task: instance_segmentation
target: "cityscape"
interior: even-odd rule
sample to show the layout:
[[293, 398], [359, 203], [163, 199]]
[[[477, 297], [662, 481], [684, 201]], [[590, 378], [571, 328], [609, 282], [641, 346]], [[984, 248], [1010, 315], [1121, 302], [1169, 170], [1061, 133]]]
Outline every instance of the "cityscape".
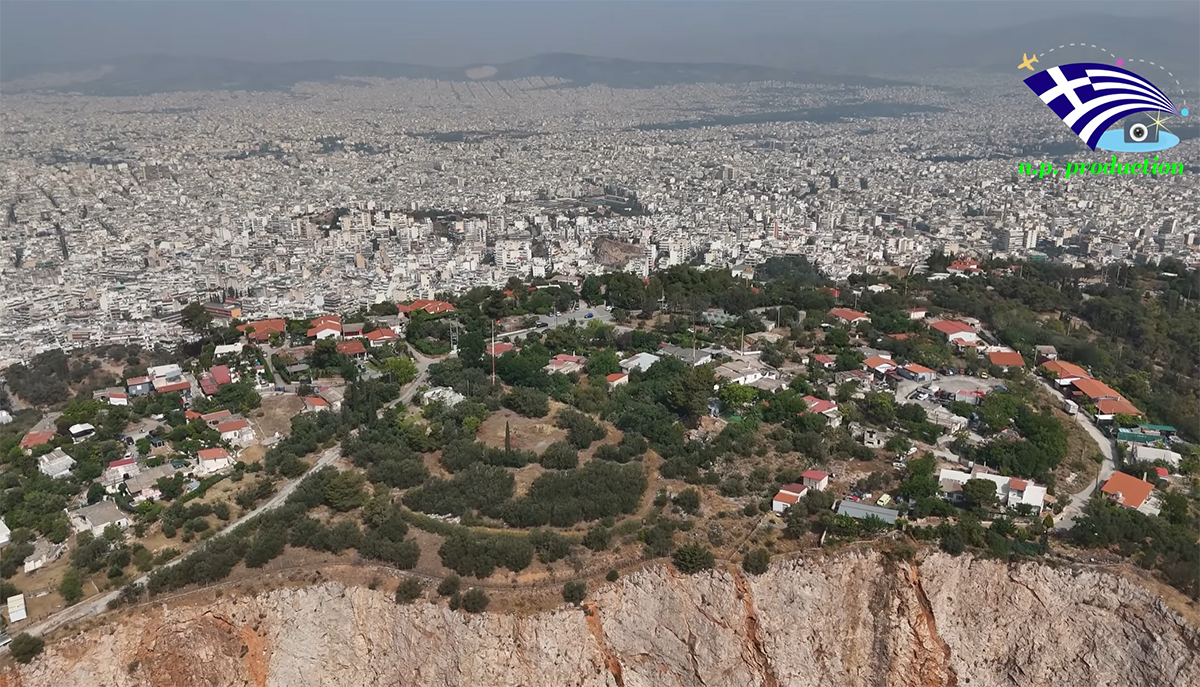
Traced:
[[[863, 274], [921, 270], [932, 251], [978, 259], [1008, 256], [1103, 267], [1173, 258], [1196, 262], [1198, 186], [1194, 172], [1115, 183], [1105, 178], [1042, 179], [1018, 174], [1020, 162], [1069, 161], [1087, 150], [1019, 91], [1025, 86], [1011, 78], [944, 71], [923, 75], [923, 84], [854, 88], [776, 83], [679, 85], [644, 91], [592, 86], [561, 90], [549, 79], [480, 82], [356, 80], [301, 84], [291, 93], [179, 93], [115, 98], [21, 92], [5, 97], [3, 150], [4, 202], [0, 359], [12, 363], [52, 348], [70, 349], [103, 343], [165, 344], [182, 337], [178, 314], [187, 302], [236, 300], [245, 318], [299, 316], [501, 285], [510, 277], [576, 279], [619, 269], [641, 275], [679, 263], [731, 271], [750, 269], [773, 256], [804, 255], [832, 280]], [[1163, 155], [1195, 160], [1195, 139]]]

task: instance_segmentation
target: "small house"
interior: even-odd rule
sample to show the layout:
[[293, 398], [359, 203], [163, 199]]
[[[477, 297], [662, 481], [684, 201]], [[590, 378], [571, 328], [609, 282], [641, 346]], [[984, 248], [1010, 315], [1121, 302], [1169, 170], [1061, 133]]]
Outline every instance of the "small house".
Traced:
[[247, 446], [254, 441], [254, 433], [249, 423], [244, 419], [240, 418], [219, 423], [216, 427], [222, 441], [226, 441], [235, 446], [242, 447]]
[[782, 487], [772, 499], [772, 510], [777, 513], [782, 513], [795, 504], [807, 493], [807, 487], [801, 484], [796, 483], [792, 483]]
[[128, 515], [119, 509], [113, 501], [103, 500], [96, 503], [68, 513], [73, 528], [76, 533], [90, 531], [96, 537], [102, 536], [106, 527], [113, 524], [122, 529], [127, 528], [130, 523]]
[[59, 479], [69, 477], [71, 469], [75, 466], [76, 462], [72, 457], [64, 452], [60, 447], [56, 447], [53, 451], [39, 457], [38, 462], [39, 471], [53, 479]]
[[925, 383], [933, 381], [936, 377], [936, 372], [928, 367], [915, 363], [911, 363], [899, 369], [899, 374], [913, 381], [920, 383]]
[[828, 487], [829, 479], [829, 475], [824, 472], [810, 469], [801, 474], [804, 487], [812, 489], [816, 491], [823, 491]]
[[614, 388], [628, 383], [628, 374], [624, 373], [613, 373], [606, 376], [606, 381], [609, 387], [610, 388]]
[[215, 448], [203, 449], [198, 452], [199, 463], [197, 467], [196, 474], [200, 476], [212, 474], [233, 466], [234, 460], [224, 448], [216, 447]]

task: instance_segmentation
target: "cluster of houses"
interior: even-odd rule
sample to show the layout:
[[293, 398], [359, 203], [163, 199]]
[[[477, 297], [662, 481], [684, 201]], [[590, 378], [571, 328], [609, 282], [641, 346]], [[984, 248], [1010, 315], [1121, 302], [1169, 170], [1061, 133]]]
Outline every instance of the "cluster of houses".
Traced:
[[1040, 367], [1044, 375], [1051, 379], [1053, 385], [1065, 398], [1074, 402], [1080, 406], [1094, 408], [1093, 416], [1098, 421], [1112, 421], [1117, 414], [1139, 417], [1144, 414], [1122, 395], [1103, 382], [1094, 378], [1080, 366], [1062, 360], [1052, 359], [1042, 362]]

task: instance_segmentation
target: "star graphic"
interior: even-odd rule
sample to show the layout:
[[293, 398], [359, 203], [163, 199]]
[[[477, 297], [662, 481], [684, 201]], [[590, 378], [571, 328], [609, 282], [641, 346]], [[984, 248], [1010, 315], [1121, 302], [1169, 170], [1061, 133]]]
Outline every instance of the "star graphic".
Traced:
[[1150, 115], [1151, 123], [1156, 126], [1156, 133], [1160, 130], [1164, 130], [1170, 132], [1170, 130], [1164, 125], [1169, 115], [1165, 116], [1161, 118], [1156, 118], [1154, 115]]

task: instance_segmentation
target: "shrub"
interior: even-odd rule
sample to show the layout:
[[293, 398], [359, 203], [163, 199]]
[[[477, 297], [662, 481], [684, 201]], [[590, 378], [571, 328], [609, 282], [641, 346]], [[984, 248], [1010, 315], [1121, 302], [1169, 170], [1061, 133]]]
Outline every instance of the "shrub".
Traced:
[[14, 637], [10, 645], [10, 650], [15, 660], [23, 664], [28, 664], [38, 655], [44, 650], [44, 641], [39, 637], [33, 636], [26, 633], [22, 633]]
[[481, 588], [472, 588], [461, 597], [461, 607], [466, 611], [470, 613], [480, 613], [485, 611], [491, 600]]
[[422, 590], [422, 586], [419, 581], [414, 578], [405, 578], [398, 586], [395, 593], [395, 601], [399, 604], [410, 604], [420, 597]]
[[673, 563], [677, 569], [685, 574], [694, 574], [713, 567], [715, 562], [713, 554], [708, 548], [698, 544], [687, 544], [678, 548], [673, 555]]
[[525, 417], [534, 418], [545, 417], [549, 412], [548, 396], [544, 393], [533, 389], [522, 387], [516, 387], [504, 397], [502, 402], [504, 406]]
[[606, 581], [610, 582], [615, 582], [619, 577], [619, 572], [615, 569], [610, 569], [605, 577]]
[[565, 442], [559, 441], [552, 444], [543, 452], [539, 459], [542, 466], [548, 469], [569, 469], [576, 468], [578, 464], [578, 452]]
[[700, 493], [694, 488], [688, 487], [674, 497], [675, 504], [688, 514], [694, 514], [700, 509]]
[[585, 547], [593, 551], [602, 551], [608, 548], [611, 537], [611, 530], [603, 525], [596, 525], [589, 529], [583, 538], [582, 542]]
[[437, 587], [437, 593], [442, 596], [453, 596], [459, 592], [461, 585], [461, 580], [458, 575], [452, 573], [442, 580]]
[[742, 564], [743, 569], [748, 573], [755, 575], [760, 575], [766, 572], [768, 568], [770, 559], [770, 554], [764, 547], [748, 552], [743, 559]]
[[562, 595], [564, 602], [578, 606], [586, 597], [587, 593], [587, 587], [585, 582], [577, 580], [573, 580], [566, 583], [563, 588]]
[[957, 531], [951, 530], [942, 535], [939, 543], [942, 550], [953, 555], [960, 555], [965, 549], [965, 544], [961, 536]]

